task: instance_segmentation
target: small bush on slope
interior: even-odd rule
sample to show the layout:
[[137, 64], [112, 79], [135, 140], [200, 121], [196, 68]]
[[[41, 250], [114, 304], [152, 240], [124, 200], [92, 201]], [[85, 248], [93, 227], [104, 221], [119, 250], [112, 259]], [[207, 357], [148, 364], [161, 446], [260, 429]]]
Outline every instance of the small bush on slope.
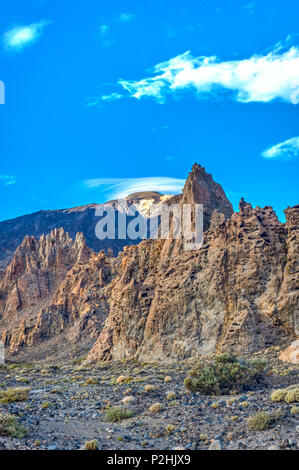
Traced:
[[25, 428], [23, 426], [19, 425], [16, 417], [12, 415], [6, 415], [0, 414], [0, 435], [3, 436], [8, 436], [14, 438], [22, 438], [26, 436], [27, 432]]
[[284, 389], [278, 389], [274, 391], [271, 395], [271, 400], [274, 402], [284, 402], [288, 403], [299, 402], [299, 385], [293, 385]]
[[135, 414], [131, 411], [122, 407], [116, 406], [109, 408], [109, 409], [106, 414], [106, 419], [107, 421], [116, 422], [120, 421], [124, 419], [127, 419], [133, 416]]
[[248, 419], [247, 423], [249, 428], [254, 431], [260, 431], [268, 429], [280, 419], [282, 418], [282, 414], [280, 412], [276, 412], [268, 413], [261, 411], [262, 412], [258, 412], [250, 417]]
[[18, 401], [27, 401], [28, 399], [28, 395], [30, 391], [30, 387], [21, 388], [23, 387], [18, 387], [16, 388], [9, 388], [3, 391], [0, 391], [0, 403], [5, 404], [6, 404]]
[[265, 362], [260, 360], [255, 360], [249, 363], [243, 361], [228, 353], [218, 355], [211, 361], [207, 363], [202, 363], [190, 372], [190, 377], [186, 378], [184, 382], [185, 387], [190, 391], [195, 392], [199, 392], [205, 395], [214, 395], [225, 394], [231, 391], [239, 392], [251, 388], [259, 382], [265, 369]]

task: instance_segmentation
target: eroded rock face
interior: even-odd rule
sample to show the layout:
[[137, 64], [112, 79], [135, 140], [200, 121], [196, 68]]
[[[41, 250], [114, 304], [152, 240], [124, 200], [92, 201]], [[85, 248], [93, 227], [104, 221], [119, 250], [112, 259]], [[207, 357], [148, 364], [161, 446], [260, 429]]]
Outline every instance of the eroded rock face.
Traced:
[[168, 199], [167, 203], [204, 203], [204, 233], [203, 246], [197, 250], [185, 251], [183, 240], [146, 240], [137, 245], [128, 247], [115, 258], [89, 249], [81, 234], [74, 241], [62, 230], [56, 230], [47, 237], [40, 238], [26, 237], [18, 249], [0, 284], [0, 327], [2, 338], [11, 354], [27, 349], [37, 357], [41, 350], [46, 357], [49, 343], [59, 350], [66, 350], [72, 345], [89, 348], [88, 360], [106, 360], [133, 357], [147, 361], [172, 360], [220, 351], [248, 352], [283, 343], [298, 335], [298, 247], [299, 205], [286, 209], [286, 224], [280, 223], [272, 207], [254, 208], [242, 199], [237, 213], [232, 213], [232, 208], [221, 187], [198, 165], [194, 165], [181, 195]]
[[102, 285], [109, 277], [109, 271], [105, 264], [105, 257], [103, 253], [95, 254], [86, 245], [83, 235], [78, 233], [74, 241], [62, 228], [53, 230], [50, 234], [39, 239], [27, 236], [17, 250], [0, 284], [1, 299], [0, 304], [0, 322], [2, 334], [2, 340], [12, 354], [18, 352], [21, 346], [33, 346], [54, 336], [58, 335], [66, 329], [74, 341], [80, 339], [83, 330], [92, 338], [101, 322], [107, 311], [100, 298], [94, 301], [94, 295], [88, 296], [89, 288]]
[[0, 285], [1, 296], [0, 303], [0, 316], [5, 317], [15, 314], [18, 310], [28, 308], [33, 306], [53, 292], [69, 268], [77, 262], [82, 262], [88, 259], [90, 251], [86, 245], [83, 235], [78, 233], [75, 240], [72, 240], [62, 228], [53, 230], [49, 235], [43, 236], [39, 239], [32, 237], [26, 236], [21, 244], [17, 249], [12, 260], [5, 273]]
[[182, 198], [182, 204], [191, 204], [195, 203], [199, 204], [203, 204], [203, 218], [204, 216], [203, 227], [206, 231], [210, 226], [212, 219], [223, 213], [224, 218], [230, 218], [233, 213], [233, 209], [232, 205], [226, 196], [220, 184], [214, 182], [212, 175], [207, 173], [204, 168], [198, 164], [194, 164], [183, 189]]
[[297, 340], [292, 342], [290, 346], [289, 346], [280, 354], [279, 358], [281, 361], [293, 364], [299, 364], [299, 340]]
[[[271, 207], [254, 209], [242, 200], [239, 212], [205, 233], [203, 246], [200, 250], [188, 252], [183, 250], [174, 254], [169, 248], [168, 241], [144, 242], [135, 247], [130, 247], [122, 256], [123, 273], [113, 289], [109, 316], [102, 332], [89, 355], [89, 360], [118, 358], [134, 356], [144, 360], [161, 358], [174, 360], [175, 358], [228, 350], [239, 352], [255, 350], [283, 342], [289, 335], [294, 337], [296, 330], [296, 304], [298, 307], [298, 291], [295, 284], [288, 283], [286, 288], [287, 260], [293, 256], [292, 247], [288, 245], [290, 228], [279, 222]], [[288, 308], [280, 308], [283, 299]]]

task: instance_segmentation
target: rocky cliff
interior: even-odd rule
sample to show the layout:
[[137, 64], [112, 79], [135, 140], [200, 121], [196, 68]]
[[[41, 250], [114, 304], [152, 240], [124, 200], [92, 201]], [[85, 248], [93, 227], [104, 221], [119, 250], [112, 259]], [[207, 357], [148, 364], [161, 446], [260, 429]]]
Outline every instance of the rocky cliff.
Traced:
[[88, 360], [106, 360], [133, 357], [144, 360], [172, 360], [218, 351], [233, 350], [237, 352], [258, 350], [273, 344], [280, 344], [298, 336], [299, 299], [298, 252], [299, 222], [299, 205], [286, 209], [286, 224], [280, 223], [271, 207], [254, 208], [242, 199], [238, 212], [234, 214], [222, 188], [198, 165], [194, 165], [185, 185], [182, 195], [168, 199], [167, 203], [204, 203], [204, 234], [202, 248], [185, 252], [182, 240], [146, 240], [134, 246], [127, 247], [115, 257], [93, 252], [86, 244], [81, 234], [74, 240], [61, 229], [39, 239], [27, 236], [16, 252], [2, 279], [0, 286], [0, 332], [10, 354], [23, 353], [37, 357], [60, 353], [82, 354], [83, 349], [89, 349]]
[[133, 356], [143, 360], [162, 358], [172, 360], [199, 354], [206, 354], [216, 351], [232, 350], [237, 352], [258, 350], [273, 344], [279, 344], [298, 333], [298, 225], [296, 221], [299, 214], [298, 206], [286, 210], [287, 224], [280, 223], [271, 207], [253, 208], [242, 199], [239, 212], [205, 232], [202, 249], [195, 251], [173, 250], [174, 243], [145, 241], [135, 247], [131, 247], [122, 256], [123, 272], [113, 289], [109, 314], [104, 328], [89, 355], [89, 359], [116, 359]]

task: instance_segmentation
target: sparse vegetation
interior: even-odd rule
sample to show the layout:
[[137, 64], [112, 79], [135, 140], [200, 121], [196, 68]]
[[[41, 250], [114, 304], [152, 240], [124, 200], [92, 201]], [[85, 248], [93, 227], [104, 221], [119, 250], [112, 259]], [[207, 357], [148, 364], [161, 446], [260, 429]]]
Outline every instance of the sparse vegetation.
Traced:
[[135, 397], [133, 396], [125, 396], [123, 400], [124, 405], [127, 406], [131, 404], [135, 401]]
[[292, 415], [295, 415], [299, 413], [299, 407], [297, 406], [292, 406], [290, 412]]
[[0, 435], [3, 436], [8, 436], [14, 438], [18, 438], [20, 439], [25, 437], [27, 433], [26, 429], [23, 426], [19, 425], [16, 417], [12, 415], [6, 415], [0, 414]]
[[160, 412], [163, 408], [163, 405], [161, 403], [158, 402], [154, 403], [154, 404], [150, 406], [149, 411], [152, 413], [156, 413]]
[[164, 381], [166, 383], [168, 383], [172, 381], [172, 377], [168, 376], [165, 376]]
[[277, 421], [282, 418], [282, 414], [279, 412], [268, 413], [263, 411], [259, 412], [258, 412], [250, 417], [248, 419], [247, 423], [249, 428], [254, 431], [260, 431], [268, 429]]
[[86, 385], [96, 385], [98, 384], [98, 380], [93, 377], [90, 377], [86, 379], [85, 384]]
[[98, 450], [98, 441], [96, 440], [92, 440], [90, 441], [86, 441], [85, 444], [85, 450], [89, 450], [87, 451], [94, 450]]
[[170, 424], [168, 424], [165, 429], [166, 429], [167, 434], [170, 434], [174, 431], [175, 427], [174, 425]]
[[177, 398], [177, 394], [174, 392], [170, 392], [168, 393], [167, 394], [167, 400], [175, 400]]
[[211, 404], [211, 408], [217, 409], [218, 408], [219, 408], [220, 405], [216, 402], [215, 402]]
[[271, 400], [274, 402], [283, 402], [290, 403], [299, 402], [299, 385], [295, 385], [282, 389], [278, 389], [274, 391], [271, 395]]
[[[45, 369], [45, 365], [35, 365], [34, 370], [17, 367], [10, 369], [0, 368], [0, 391], [18, 387], [31, 387], [28, 401], [0, 405], [0, 414], [12, 414], [12, 422], [8, 418], [9, 429], [1, 423], [0, 447], [21, 449], [45, 450], [85, 448], [86, 441], [98, 440], [98, 447], [122, 450], [156, 448], [179, 449], [191, 444], [188, 448], [209, 449], [219, 435], [224, 449], [269, 449], [275, 448], [296, 449], [296, 431], [299, 403], [285, 401], [288, 392], [292, 392], [287, 399], [293, 399], [298, 382], [296, 365], [280, 363], [278, 357], [282, 348], [268, 352], [261, 350], [251, 355], [244, 352], [244, 361], [238, 356], [237, 362], [249, 367], [255, 357], [267, 358], [267, 369], [278, 367], [291, 369], [292, 373], [287, 378], [264, 375], [257, 388], [252, 381], [251, 390], [239, 391], [235, 385], [226, 393], [221, 392], [207, 395], [196, 395], [181, 386], [191, 367], [203, 361], [205, 366], [215, 363], [215, 355], [187, 359], [179, 363], [148, 365], [141, 370], [138, 363], [113, 361], [100, 369], [97, 364], [76, 370], [70, 362], [64, 362], [58, 371], [51, 372], [51, 376], [40, 375], [40, 369]], [[220, 368], [222, 380], [224, 365], [231, 371], [232, 363], [223, 361]], [[17, 383], [20, 377], [27, 377], [31, 385]], [[272, 391], [279, 397], [280, 402], [273, 402], [270, 398]], [[173, 377], [171, 382], [165, 383], [164, 378]], [[25, 428], [29, 431], [24, 440], [20, 438], [26, 434]], [[124, 376], [120, 383], [116, 382], [117, 378]], [[126, 379], [132, 377], [132, 381], [127, 385]], [[262, 417], [254, 415], [258, 412], [263, 412]], [[92, 449], [93, 445], [87, 444], [87, 448]], [[98, 380], [98, 385], [93, 384], [94, 380]], [[53, 425], [56, 420], [59, 426]]]
[[9, 388], [3, 391], [0, 391], [0, 403], [3, 404], [8, 404], [14, 402], [26, 401], [29, 397], [28, 395], [30, 391], [30, 387], [18, 387], [16, 388]]
[[190, 372], [190, 377], [185, 379], [184, 384], [187, 389], [192, 392], [199, 392], [205, 395], [219, 395], [234, 391], [239, 392], [254, 387], [261, 379], [265, 370], [265, 362], [257, 359], [251, 362], [246, 362], [237, 358], [231, 354], [227, 353], [216, 356], [212, 361], [206, 363], [202, 363]]
[[226, 403], [227, 406], [233, 405], [236, 401], [236, 398], [231, 398], [227, 400]]
[[132, 377], [129, 377], [123, 375], [119, 376], [116, 380], [116, 384], [121, 384], [128, 383], [132, 381]]
[[134, 415], [133, 411], [127, 409], [122, 407], [116, 406], [114, 407], [109, 408], [106, 414], [106, 420], [112, 422], [117, 422], [131, 417]]
[[47, 402], [42, 403], [41, 408], [44, 409], [48, 409], [51, 405], [51, 403], [47, 401]]
[[285, 397], [285, 401], [286, 403], [290, 403], [299, 402], [299, 386], [297, 386], [293, 388], [289, 388], [289, 389]]

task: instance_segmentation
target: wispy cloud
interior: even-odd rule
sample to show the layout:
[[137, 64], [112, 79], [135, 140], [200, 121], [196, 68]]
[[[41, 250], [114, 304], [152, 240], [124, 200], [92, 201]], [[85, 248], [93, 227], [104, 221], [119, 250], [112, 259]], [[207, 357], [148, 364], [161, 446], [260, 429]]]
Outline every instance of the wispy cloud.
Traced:
[[11, 50], [20, 51], [25, 47], [33, 44], [39, 39], [42, 34], [43, 30], [50, 22], [44, 20], [40, 22], [28, 25], [20, 25], [16, 26], [9, 30], [5, 32], [3, 37], [4, 47]]
[[167, 24], [163, 26], [166, 36], [169, 40], [177, 36], [184, 35], [187, 33], [195, 32], [199, 30], [201, 28], [201, 24], [195, 24], [183, 25], [178, 26], [178, 25], [175, 26]]
[[104, 94], [98, 97], [96, 97], [88, 98], [86, 101], [86, 107], [100, 107], [102, 106], [104, 102], [109, 102], [116, 101], [124, 97], [122, 94], [116, 93], [115, 92], [107, 95]]
[[137, 16], [133, 13], [128, 13], [124, 12], [117, 15], [109, 21], [105, 21], [105, 23], [101, 24], [98, 29], [98, 35], [101, 39], [102, 45], [106, 47], [113, 45], [115, 42], [115, 36], [117, 31], [120, 26], [124, 24], [133, 22]]
[[255, 8], [256, 4], [255, 2], [251, 2], [247, 4], [242, 8], [250, 14], [253, 14], [255, 12]]
[[199, 98], [209, 95], [214, 98], [220, 94], [225, 94], [240, 102], [246, 103], [251, 102], [269, 102], [276, 99], [297, 104], [298, 100], [294, 99], [299, 87], [299, 48], [294, 46], [285, 51], [280, 43], [264, 55], [254, 55], [247, 59], [226, 61], [220, 61], [216, 56], [209, 56], [193, 57], [189, 51], [185, 53], [158, 64], [153, 69], [152, 75], [137, 81], [120, 79], [117, 83], [128, 92], [128, 96], [138, 99], [149, 97], [163, 104], [168, 96], [181, 93], [187, 90], [193, 90]]
[[165, 160], [166, 160], [170, 162], [178, 161], [181, 160], [181, 157], [176, 155], [167, 155], [165, 156]]
[[102, 37], [107, 35], [110, 30], [110, 26], [106, 24], [101, 24], [99, 27], [99, 32]]
[[131, 22], [135, 20], [136, 16], [134, 13], [122, 13], [118, 16], [118, 20], [121, 22], [126, 23]]
[[263, 151], [262, 154], [263, 158], [273, 159], [292, 160], [299, 156], [299, 137], [294, 137], [282, 142], [277, 144]]
[[124, 198], [128, 195], [136, 192], [149, 191], [157, 191], [166, 194], [175, 194], [180, 193], [186, 180], [169, 177], [142, 177], [140, 178], [106, 178], [90, 179], [83, 181], [83, 188], [90, 190], [99, 190], [108, 195], [112, 199], [119, 199]]
[[15, 184], [16, 182], [16, 177], [12, 175], [0, 175], [0, 183], [4, 184], [5, 186], [9, 186]]

